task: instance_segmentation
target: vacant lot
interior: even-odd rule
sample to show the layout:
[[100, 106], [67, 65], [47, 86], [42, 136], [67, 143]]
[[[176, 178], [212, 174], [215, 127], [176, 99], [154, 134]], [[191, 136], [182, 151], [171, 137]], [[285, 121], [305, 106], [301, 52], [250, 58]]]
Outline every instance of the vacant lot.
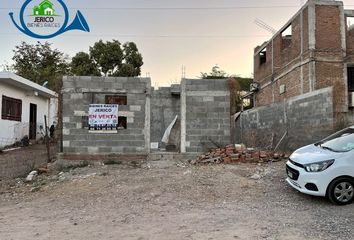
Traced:
[[[281, 239], [353, 239], [354, 205], [339, 207], [332, 205], [324, 199], [302, 195], [287, 186], [284, 180], [284, 162], [274, 163], [258, 166], [248, 164], [207, 166], [190, 166], [168, 162], [153, 162], [140, 166], [114, 165], [79, 168], [61, 174], [53, 173], [48, 176], [41, 176], [35, 183], [27, 185], [18, 180], [14, 182], [0, 182], [0, 240], [58, 239], [62, 240], [115, 239], [132, 239], [141, 240], [150, 239], [163, 240], [168, 239]], [[256, 173], [263, 177], [259, 180], [254, 180], [249, 177]]]

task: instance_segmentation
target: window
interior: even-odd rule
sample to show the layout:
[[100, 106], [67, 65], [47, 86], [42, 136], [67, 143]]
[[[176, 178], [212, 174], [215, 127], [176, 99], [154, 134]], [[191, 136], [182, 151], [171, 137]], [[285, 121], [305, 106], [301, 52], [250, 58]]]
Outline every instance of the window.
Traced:
[[260, 61], [260, 65], [262, 65], [266, 63], [267, 57], [267, 49], [265, 48], [259, 53]]
[[89, 117], [87, 116], [82, 116], [82, 128], [84, 129], [88, 129], [89, 127]]
[[354, 26], [354, 17], [348, 17], [346, 18], [347, 22], [347, 27], [348, 31], [349, 31], [353, 30]]
[[127, 129], [127, 117], [118, 117], [118, 125], [117, 129], [119, 130], [120, 129]]
[[11, 97], [2, 96], [2, 119], [6, 120], [17, 121], [21, 122], [22, 110], [22, 101], [18, 99], [10, 98]]
[[[127, 96], [119, 95], [106, 95], [105, 98], [105, 103], [108, 104], [117, 104], [121, 106], [123, 105], [127, 105]], [[127, 129], [127, 117], [118, 116], [118, 121], [117, 130]]]
[[348, 70], [348, 91], [350, 92], [354, 92], [354, 67], [348, 67], [347, 72]]
[[292, 39], [292, 26], [291, 24], [285, 28], [282, 32], [281, 34], [282, 38], [282, 47], [283, 49], [289, 47], [291, 45]]
[[350, 128], [346, 128], [346, 129], [340, 131], [334, 134], [315, 144], [315, 145], [323, 148], [330, 151], [337, 152], [348, 152], [354, 149], [354, 129]]
[[114, 104], [123, 105], [127, 105], [127, 96], [117, 95], [106, 95], [105, 98], [105, 104]]

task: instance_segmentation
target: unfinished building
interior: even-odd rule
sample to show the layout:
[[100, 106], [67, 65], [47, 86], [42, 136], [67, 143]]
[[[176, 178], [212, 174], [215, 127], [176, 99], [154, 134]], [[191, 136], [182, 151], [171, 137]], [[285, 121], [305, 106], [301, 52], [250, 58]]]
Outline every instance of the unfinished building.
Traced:
[[[181, 84], [155, 90], [151, 86], [151, 78], [82, 77], [64, 77], [62, 90], [63, 96], [63, 139], [62, 144], [63, 152], [60, 157], [67, 160], [101, 160], [124, 156], [138, 157], [145, 156], [153, 152], [199, 153], [205, 151], [208, 147], [218, 145], [222, 146], [230, 143], [230, 93], [226, 79], [205, 79], [201, 80], [183, 79]], [[117, 112], [113, 114], [116, 109], [111, 106], [117, 106]]]
[[254, 84], [249, 95], [254, 99], [255, 108], [243, 113], [236, 124], [237, 140], [252, 145], [267, 147], [280, 147], [291, 150], [298, 147], [320, 139], [328, 134], [353, 122], [354, 92], [354, 10], [344, 10], [342, 1], [309, 0], [269, 41], [255, 48], [254, 57]]

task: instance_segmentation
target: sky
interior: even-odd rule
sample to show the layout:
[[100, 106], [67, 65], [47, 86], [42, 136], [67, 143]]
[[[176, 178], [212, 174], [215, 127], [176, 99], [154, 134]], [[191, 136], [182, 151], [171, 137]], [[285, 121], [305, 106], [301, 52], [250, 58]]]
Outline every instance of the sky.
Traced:
[[[142, 77], [150, 76], [154, 87], [165, 86], [179, 82], [182, 76], [182, 66], [185, 66], [185, 77], [190, 78], [197, 78], [201, 72], [209, 72], [214, 65], [218, 65], [221, 69], [228, 73], [245, 77], [252, 77], [253, 69], [253, 49], [257, 46], [270, 39], [272, 34], [255, 24], [255, 19], [260, 19], [276, 30], [280, 29], [300, 8], [306, 1], [296, 0], [156, 0], [107, 0], [103, 1], [91, 0], [65, 0], [72, 19], [78, 9], [82, 12], [91, 29], [90, 33], [78, 31], [70, 31], [51, 39], [39, 41], [43, 42], [48, 41], [56, 48], [72, 57], [79, 51], [88, 52], [90, 46], [101, 39], [105, 41], [116, 39], [123, 43], [129, 41], [135, 42], [144, 59], [144, 64], [142, 68]], [[35, 43], [38, 39], [31, 38], [19, 32], [11, 22], [8, 13], [13, 10], [17, 19], [19, 10], [24, 2], [15, 0], [9, 1], [0, 0], [0, 65], [11, 62], [14, 47], [22, 42]], [[344, 0], [345, 8], [354, 10], [354, 0]]]

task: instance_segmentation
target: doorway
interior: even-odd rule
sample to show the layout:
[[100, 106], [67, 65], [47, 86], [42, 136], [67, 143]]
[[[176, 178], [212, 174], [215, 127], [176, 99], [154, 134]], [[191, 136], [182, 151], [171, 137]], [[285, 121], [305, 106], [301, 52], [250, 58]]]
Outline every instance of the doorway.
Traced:
[[30, 113], [29, 130], [29, 139], [34, 140], [36, 139], [37, 127], [37, 105], [35, 104], [30, 104]]

